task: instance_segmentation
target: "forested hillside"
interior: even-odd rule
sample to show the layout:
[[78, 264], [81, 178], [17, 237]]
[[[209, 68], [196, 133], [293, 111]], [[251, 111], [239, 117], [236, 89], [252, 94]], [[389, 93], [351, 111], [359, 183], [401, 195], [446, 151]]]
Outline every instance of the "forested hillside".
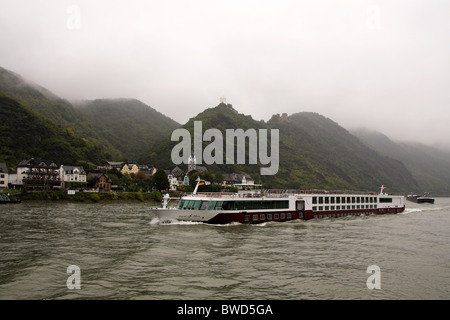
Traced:
[[21, 104], [0, 92], [0, 117], [3, 121], [0, 124], [0, 162], [5, 162], [9, 168], [14, 167], [22, 160], [33, 158], [40, 158], [53, 160], [61, 164], [70, 165], [80, 164], [85, 165], [89, 163], [100, 163], [110, 158], [110, 155], [94, 144], [84, 139], [78, 137], [68, 130], [59, 126], [38, 114], [30, 108]]
[[102, 148], [109, 153], [115, 158], [119, 158], [123, 157], [122, 152], [114, 147], [110, 142], [111, 138], [103, 128], [90, 120], [77, 110], [67, 101], [58, 97], [48, 90], [28, 80], [13, 72], [7, 70], [0, 67], [0, 91], [10, 97], [35, 111], [42, 116], [52, 121], [56, 124], [82, 138], [86, 139]]
[[430, 192], [435, 195], [446, 195], [450, 194], [450, 155], [449, 153], [433, 147], [417, 143], [409, 143], [393, 141], [383, 134], [375, 131], [363, 129], [353, 131], [353, 134], [370, 147], [378, 152], [403, 162], [413, 175], [418, 184], [417, 188], [410, 189], [410, 192], [421, 194], [424, 192]]
[[[211, 172], [238, 172], [250, 174], [256, 181], [269, 188], [293, 188], [308, 189], [312, 188], [339, 189], [356, 189], [376, 191], [383, 184], [392, 190], [404, 192], [418, 185], [412, 175], [402, 162], [385, 156], [369, 148], [346, 130], [331, 120], [314, 113], [300, 113], [289, 116], [275, 116], [268, 122], [256, 121], [250, 116], [240, 114], [230, 105], [221, 104], [214, 108], [210, 108], [191, 119], [183, 127], [190, 131], [193, 138], [194, 121], [202, 121], [203, 131], [212, 128], [220, 129], [224, 138], [226, 129], [279, 129], [280, 134], [279, 145], [280, 143], [279, 158], [280, 164], [278, 174], [271, 176], [260, 176], [260, 165], [249, 165], [247, 160], [245, 165], [232, 164], [228, 165], [212, 165], [208, 167]], [[141, 157], [141, 161], [149, 161], [158, 166], [175, 167], [171, 160], [171, 150], [179, 142], [171, 142], [170, 137], [148, 149]], [[211, 142], [203, 142], [205, 148]]]
[[96, 100], [83, 101], [73, 105], [79, 110], [88, 118], [95, 123], [100, 124], [103, 128], [112, 138], [110, 141], [114, 148], [120, 150], [125, 157], [129, 159], [135, 159], [144, 150], [156, 142], [168, 136], [175, 129], [181, 125], [178, 123], [138, 100], [134, 99], [98, 99]]
[[13, 72], [0, 67], [0, 91], [37, 112], [44, 117], [81, 138], [85, 139], [97, 145], [111, 155], [111, 159], [120, 160], [134, 159], [138, 154], [179, 126], [179, 124], [150, 107], [135, 99], [102, 99], [90, 101], [83, 101], [75, 105], [68, 101], [60, 98], [50, 91], [28, 80]]

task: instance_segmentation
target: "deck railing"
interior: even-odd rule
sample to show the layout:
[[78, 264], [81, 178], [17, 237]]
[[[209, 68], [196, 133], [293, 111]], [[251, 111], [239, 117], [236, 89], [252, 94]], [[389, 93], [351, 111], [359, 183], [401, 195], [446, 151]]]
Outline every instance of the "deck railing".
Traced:
[[257, 198], [261, 197], [274, 198], [286, 198], [290, 196], [303, 195], [318, 195], [322, 196], [331, 195], [348, 195], [371, 196], [378, 195], [378, 193], [372, 192], [362, 191], [344, 190], [335, 190], [331, 191], [323, 190], [306, 190], [284, 189], [271, 189], [267, 190], [263, 190], [256, 192], [241, 192], [237, 193], [223, 192], [199, 192], [195, 195], [189, 194], [182, 194], [181, 196], [205, 197], [214, 198]]

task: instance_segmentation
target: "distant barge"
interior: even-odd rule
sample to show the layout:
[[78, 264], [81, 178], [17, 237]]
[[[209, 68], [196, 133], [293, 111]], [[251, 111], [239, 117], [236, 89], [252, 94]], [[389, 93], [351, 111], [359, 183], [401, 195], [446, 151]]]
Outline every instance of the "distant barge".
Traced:
[[418, 203], [429, 203], [434, 204], [435, 200], [434, 198], [428, 195], [418, 196], [420, 195], [408, 195], [407, 198], [407, 200]]

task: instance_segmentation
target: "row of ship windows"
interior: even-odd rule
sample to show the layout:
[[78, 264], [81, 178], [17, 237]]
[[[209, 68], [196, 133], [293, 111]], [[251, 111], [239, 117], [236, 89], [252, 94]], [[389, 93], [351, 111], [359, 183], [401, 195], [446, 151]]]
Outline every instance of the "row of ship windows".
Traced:
[[335, 214], [323, 214], [319, 215], [319, 214], [314, 215], [314, 219], [327, 218], [327, 217], [331, 218], [342, 217], [353, 216], [357, 216], [373, 214], [374, 213], [339, 213]]
[[285, 209], [289, 208], [289, 201], [285, 200], [266, 200], [262, 201], [260, 200], [250, 201], [248, 200], [226, 201], [188, 200], [182, 200], [179, 206], [179, 209], [184, 210], [237, 210], [274, 209]]
[[337, 210], [356, 209], [376, 209], [377, 207], [376, 203], [375, 205], [350, 205], [344, 206], [346, 205], [338, 206], [313, 206], [313, 211], [320, 211]]
[[330, 196], [322, 197], [316, 197], [316, 196], [312, 198], [312, 203], [315, 204], [332, 204], [359, 203], [377, 203], [377, 197], [338, 197], [340, 196], [334, 197], [328, 197]]
[[256, 214], [248, 215], [250, 214], [245, 215], [245, 222], [256, 221], [268, 221], [277, 220], [292, 219], [292, 214], [290, 213], [276, 213], [272, 214]]

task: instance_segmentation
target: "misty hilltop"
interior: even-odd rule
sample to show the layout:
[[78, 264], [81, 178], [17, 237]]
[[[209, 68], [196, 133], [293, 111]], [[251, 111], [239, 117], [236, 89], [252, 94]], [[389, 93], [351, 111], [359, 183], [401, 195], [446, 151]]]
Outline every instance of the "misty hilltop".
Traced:
[[77, 136], [85, 139], [105, 150], [115, 159], [134, 159], [139, 152], [145, 149], [176, 128], [179, 124], [150, 107], [135, 99], [106, 99], [79, 101], [74, 104], [59, 97], [50, 91], [26, 79], [15, 73], [0, 67], [0, 91], [63, 128], [69, 130]]
[[159, 112], [136, 99], [128, 99], [107, 99], [85, 100], [79, 103], [74, 103], [75, 108], [81, 112], [86, 117], [92, 121], [102, 125], [113, 138], [108, 140], [116, 149], [121, 151], [124, 156], [129, 159], [134, 159], [145, 149], [154, 143], [164, 138], [175, 129], [181, 125]]
[[363, 142], [371, 148], [380, 153], [402, 162], [412, 174], [414, 178], [417, 182], [421, 189], [417, 192], [430, 192], [434, 194], [450, 194], [450, 152], [420, 143], [415, 143], [397, 142], [392, 140], [381, 132], [365, 129], [358, 129], [351, 132]]
[[75, 135], [69, 130], [63, 128], [24, 105], [0, 92], [0, 119], [2, 124], [0, 126], [0, 162], [6, 162], [9, 167], [14, 167], [21, 161], [26, 159], [35, 158], [51, 159], [51, 160], [68, 165], [82, 164], [84, 165], [88, 162], [97, 163], [109, 158], [109, 154], [97, 145]]

